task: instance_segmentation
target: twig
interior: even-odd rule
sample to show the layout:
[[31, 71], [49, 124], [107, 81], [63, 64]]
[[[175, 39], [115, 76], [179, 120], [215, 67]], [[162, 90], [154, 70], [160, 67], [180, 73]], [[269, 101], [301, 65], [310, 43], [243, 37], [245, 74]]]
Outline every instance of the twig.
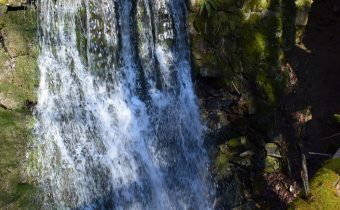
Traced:
[[232, 84], [235, 89], [239, 95], [241, 95], [240, 91], [238, 89], [233, 81], [232, 80]]
[[309, 155], [317, 155], [329, 157], [334, 157], [332, 155], [324, 153], [323, 153], [309, 152]]
[[301, 176], [303, 183], [305, 195], [307, 198], [310, 194], [310, 190], [308, 176], [308, 172], [307, 168], [306, 159], [305, 155], [302, 152], [302, 165]]
[[321, 140], [325, 140], [330, 139], [335, 137], [340, 136], [340, 133], [335, 133], [337, 134], [334, 134], [330, 136], [322, 138]]

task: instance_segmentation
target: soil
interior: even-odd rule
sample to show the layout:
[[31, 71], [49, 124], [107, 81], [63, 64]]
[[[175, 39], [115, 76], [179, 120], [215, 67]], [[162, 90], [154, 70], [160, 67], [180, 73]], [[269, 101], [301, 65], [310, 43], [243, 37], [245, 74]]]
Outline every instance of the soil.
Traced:
[[[283, 100], [280, 106], [278, 113], [281, 131], [283, 133], [288, 146], [287, 150], [289, 155], [293, 177], [300, 182], [301, 160], [301, 151], [306, 155], [309, 178], [316, 172], [324, 161], [331, 157], [325, 154], [333, 155], [340, 146], [340, 128], [340, 123], [336, 122], [334, 114], [340, 114], [340, 10], [340, 1], [316, 0], [312, 6], [307, 27], [302, 42], [294, 48], [287, 59], [288, 63], [296, 74], [298, 82], [291, 92]], [[299, 122], [294, 117], [294, 113], [311, 108], [312, 119], [303, 125], [303, 131], [297, 129]], [[302, 144], [301, 149], [297, 146], [300, 139]], [[312, 153], [323, 153], [326, 155], [321, 155], [309, 154]]]

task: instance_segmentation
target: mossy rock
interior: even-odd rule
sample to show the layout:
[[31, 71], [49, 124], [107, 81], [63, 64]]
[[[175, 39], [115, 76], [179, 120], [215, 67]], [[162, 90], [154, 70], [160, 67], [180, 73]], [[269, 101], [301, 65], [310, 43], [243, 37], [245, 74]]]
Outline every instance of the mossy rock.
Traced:
[[14, 62], [15, 68], [11, 73], [11, 80], [0, 81], [0, 102], [9, 109], [16, 109], [25, 107], [26, 102], [33, 102], [33, 103], [37, 101], [37, 97], [35, 91], [38, 85], [38, 69], [37, 64], [36, 57], [26, 56], [21, 56], [16, 58]]
[[7, 5], [13, 7], [18, 7], [23, 5], [29, 2], [27, 1], [29, 0], [0, 0], [0, 4], [5, 5]]
[[234, 149], [234, 150], [241, 147], [249, 147], [249, 142], [246, 137], [242, 137], [238, 138], [234, 138], [230, 139], [227, 141], [227, 145], [230, 149]]
[[2, 26], [1, 33], [3, 37], [5, 46], [8, 52], [11, 57], [23, 56], [29, 54], [32, 47], [37, 45], [36, 38], [37, 27], [36, 23], [37, 21], [36, 12], [30, 8], [29, 10], [17, 11], [8, 11], [0, 18], [0, 22]]
[[220, 180], [226, 177], [230, 172], [230, 161], [234, 154], [234, 153], [228, 150], [224, 150], [221, 146], [220, 149], [217, 154], [214, 161], [214, 169], [217, 180]]
[[246, 12], [260, 12], [268, 9], [270, 5], [271, 1], [272, 0], [246, 0], [243, 6], [243, 10]]
[[326, 161], [323, 166], [315, 175], [312, 179], [310, 183], [311, 194], [309, 199], [307, 200], [300, 198], [297, 199], [291, 204], [289, 209], [300, 210], [332, 210], [339, 209], [340, 205], [340, 182], [339, 184], [340, 178], [340, 158], [330, 160]]
[[272, 173], [280, 171], [281, 167], [281, 163], [279, 158], [274, 157], [270, 156], [267, 156], [265, 160], [265, 167], [264, 172], [267, 173]]
[[37, 59], [39, 51], [36, 36], [37, 27], [36, 22], [36, 12], [31, 9], [26, 10], [14, 11], [7, 12], [2, 16], [0, 17], [1, 33], [3, 37], [5, 46], [0, 49], [0, 98], [0, 104], [11, 110], [23, 108], [27, 102], [36, 102], [36, 97], [35, 90], [38, 85], [38, 76]]
[[31, 113], [23, 111], [9, 111], [0, 108], [0, 152], [0, 209], [36, 209], [35, 196], [36, 189], [33, 184], [29, 182], [26, 172], [25, 158], [28, 142], [30, 137], [30, 133], [27, 122], [28, 122], [31, 115]]
[[301, 9], [310, 8], [313, 2], [313, 0], [295, 0], [295, 4], [298, 9]]

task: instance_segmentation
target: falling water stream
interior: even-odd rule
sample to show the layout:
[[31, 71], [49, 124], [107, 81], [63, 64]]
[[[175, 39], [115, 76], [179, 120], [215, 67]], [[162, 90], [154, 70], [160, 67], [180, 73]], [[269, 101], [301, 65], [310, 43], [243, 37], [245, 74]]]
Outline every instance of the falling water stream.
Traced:
[[188, 41], [186, 26], [186, 9], [184, 0], [40, 0], [39, 6], [40, 14], [39, 18], [41, 54], [39, 58], [40, 80], [39, 97], [36, 114], [37, 122], [35, 132], [37, 139], [36, 154], [39, 182], [43, 189], [44, 209], [211, 209], [209, 195], [211, 188], [208, 180], [207, 159], [202, 140], [202, 128], [190, 73], [190, 63]]

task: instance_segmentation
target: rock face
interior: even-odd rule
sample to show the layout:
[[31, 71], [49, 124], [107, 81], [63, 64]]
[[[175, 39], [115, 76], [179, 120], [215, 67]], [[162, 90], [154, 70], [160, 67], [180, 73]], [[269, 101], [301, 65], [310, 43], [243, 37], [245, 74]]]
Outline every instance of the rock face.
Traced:
[[[36, 40], [36, 13], [32, 10], [19, 10], [17, 11], [7, 11], [0, 18], [0, 34], [1, 38], [0, 59], [0, 105], [5, 108], [13, 110], [14, 109], [24, 108], [29, 103], [33, 103], [37, 100], [33, 90], [38, 86], [37, 77], [37, 66], [36, 62], [38, 54], [38, 48]], [[6, 11], [6, 7], [2, 9]]]
[[[218, 185], [218, 203], [226, 209], [238, 206], [248, 205], [254, 200], [264, 208], [277, 207], [275, 202], [269, 204], [265, 200], [261, 201], [261, 195], [270, 194], [271, 189], [263, 187], [266, 177], [271, 179], [272, 187], [286, 179], [280, 179], [275, 177], [285, 177], [283, 172], [287, 167], [282, 135], [277, 131], [274, 112], [278, 105], [281, 97], [297, 82], [291, 68], [286, 62], [286, 58], [292, 48], [301, 42], [301, 38], [308, 21], [308, 14], [312, 0], [289, 0], [285, 1], [275, 0], [247, 0], [243, 1], [233, 0], [191, 0], [188, 5], [190, 9], [189, 18], [189, 29], [191, 41], [192, 62], [197, 80], [197, 91], [201, 100], [202, 115], [210, 133], [209, 145], [217, 145], [212, 150], [214, 161], [213, 169]], [[291, 195], [284, 200], [291, 201], [299, 194], [290, 190], [288, 186], [279, 191], [283, 195]], [[238, 194], [237, 198], [228, 198], [227, 192], [234, 191], [238, 188], [242, 193]], [[227, 183], [233, 183], [230, 188]], [[240, 182], [247, 186], [245, 189]]]
[[[31, 125], [33, 124], [30, 110], [30, 104], [34, 104], [36, 100], [35, 89], [38, 83], [37, 66], [38, 47], [36, 37], [37, 28], [36, 23], [36, 13], [34, 9], [25, 7], [12, 10], [7, 8], [6, 6], [0, 5], [1, 10], [0, 21], [0, 124], [0, 209], [37, 209], [37, 201], [35, 197], [36, 189], [33, 182], [27, 174], [28, 164], [26, 157], [28, 153], [27, 149], [31, 137], [30, 133]], [[27, 1], [0, 1], [1, 4], [6, 4], [10, 6], [20, 6]]]
[[271, 1], [263, 0], [240, 1], [200, 0], [191, 0], [189, 6], [193, 12], [189, 15], [189, 22], [191, 38], [191, 46], [192, 56], [196, 74], [202, 77], [216, 79], [226, 87], [233, 91], [245, 93], [251, 90], [251, 95], [255, 95], [255, 106], [258, 111], [273, 109], [276, 105], [285, 88], [289, 83], [290, 77], [290, 73], [288, 69], [284, 67], [285, 54], [295, 44], [295, 40], [300, 40], [308, 20], [308, 14], [312, 1], [310, 0], [293, 0], [283, 1], [275, 0]]
[[0, 135], [0, 203], [0, 209], [35, 209], [35, 197], [34, 197], [36, 190], [33, 184], [28, 178], [26, 170], [26, 152], [30, 135], [27, 122], [31, 120], [31, 113], [24, 111], [11, 111], [0, 108], [0, 126], [1, 130]]

